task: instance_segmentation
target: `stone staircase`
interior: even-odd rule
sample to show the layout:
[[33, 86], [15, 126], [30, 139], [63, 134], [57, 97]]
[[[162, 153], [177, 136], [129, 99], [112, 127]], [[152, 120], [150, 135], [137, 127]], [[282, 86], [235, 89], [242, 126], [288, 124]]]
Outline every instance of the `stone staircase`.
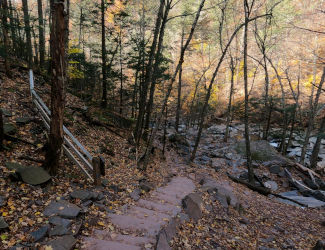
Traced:
[[184, 197], [194, 191], [195, 187], [194, 183], [189, 179], [185, 177], [174, 177], [168, 184], [167, 186], [158, 188], [150, 193], [150, 197], [137, 201], [135, 205], [128, 208], [124, 214], [108, 214], [108, 216], [115, 227], [130, 233], [126, 235], [97, 230], [93, 233], [92, 237], [87, 237], [83, 239], [83, 249], [96, 250], [129, 250], [152, 249], [156, 246], [159, 232], [169, 221], [177, 216], [177, 214], [181, 212], [181, 202]]

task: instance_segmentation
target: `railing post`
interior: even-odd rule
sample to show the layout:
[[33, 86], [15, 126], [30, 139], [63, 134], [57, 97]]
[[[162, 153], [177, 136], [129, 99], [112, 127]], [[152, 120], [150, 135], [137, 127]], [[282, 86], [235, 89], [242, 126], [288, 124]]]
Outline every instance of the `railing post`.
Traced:
[[92, 161], [93, 169], [93, 173], [94, 185], [96, 186], [100, 186], [101, 184], [101, 169], [100, 164], [101, 166], [101, 161], [99, 157], [93, 157]]
[[34, 78], [32, 69], [30, 69], [29, 72], [30, 88], [31, 95], [32, 97], [32, 91], [34, 88]]

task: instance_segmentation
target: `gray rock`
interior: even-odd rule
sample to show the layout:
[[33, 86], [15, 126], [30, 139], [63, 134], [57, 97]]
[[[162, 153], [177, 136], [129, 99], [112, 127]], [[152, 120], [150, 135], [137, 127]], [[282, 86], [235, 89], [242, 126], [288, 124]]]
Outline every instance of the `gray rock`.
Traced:
[[280, 174], [281, 172], [282, 171], [280, 166], [276, 165], [273, 165], [269, 167], [269, 171], [274, 174]]
[[7, 134], [12, 135], [16, 133], [17, 132], [17, 128], [12, 124], [8, 123], [5, 123], [4, 126], [4, 133]]
[[45, 225], [41, 227], [37, 230], [31, 233], [31, 236], [34, 242], [37, 242], [41, 240], [45, 237], [46, 237], [48, 232], [50, 228], [50, 226], [49, 225]]
[[30, 117], [18, 117], [20, 118], [16, 118], [16, 123], [20, 125], [24, 125], [29, 123], [34, 119]]
[[164, 230], [166, 235], [166, 237], [168, 242], [171, 241], [176, 234], [177, 232], [177, 228], [179, 224], [177, 220], [175, 219], [171, 219], [168, 224], [165, 228]]
[[77, 241], [72, 235], [67, 235], [60, 237], [53, 240], [45, 244], [44, 246], [52, 247], [52, 250], [69, 250], [73, 249], [73, 248]]
[[72, 219], [77, 217], [81, 209], [77, 206], [68, 202], [64, 201], [53, 201], [48, 205], [43, 213], [44, 215], [49, 217], [52, 216], [56, 215], [60, 216], [64, 218]]
[[4, 229], [8, 228], [8, 224], [6, 222], [3, 217], [0, 217], [0, 230], [3, 229]]
[[43, 168], [34, 166], [24, 166], [17, 163], [11, 162], [6, 162], [5, 164], [8, 169], [11, 170], [15, 171], [16, 174], [25, 182], [32, 185], [37, 185], [42, 184], [50, 180], [52, 178], [51, 177]]
[[272, 191], [276, 191], [278, 188], [278, 186], [276, 182], [274, 181], [268, 181], [264, 183], [264, 186], [272, 190]]
[[313, 250], [324, 250], [325, 248], [325, 241], [323, 240], [318, 240], [316, 244], [312, 249]]
[[68, 228], [71, 225], [72, 221], [67, 219], [62, 218], [58, 216], [54, 216], [49, 218], [49, 223], [50, 223], [57, 226], [60, 225]]
[[[280, 166], [283, 166], [291, 163], [288, 159], [284, 157], [280, 154], [270, 145], [268, 141], [263, 140], [260, 140], [256, 141], [251, 141], [251, 148], [252, 160], [259, 162], [274, 161], [278, 161]], [[245, 141], [241, 141], [235, 146], [235, 150], [240, 154], [244, 156], [246, 155], [246, 146]]]
[[141, 181], [139, 185], [140, 187], [140, 188], [146, 192], [148, 192], [152, 190], [153, 188], [154, 190], [154, 186], [150, 183], [146, 181], [142, 181], [142, 183]]
[[169, 245], [166, 234], [164, 230], [162, 230], [158, 235], [158, 239], [157, 244], [155, 249], [158, 250], [171, 250], [171, 247]]
[[185, 136], [183, 136], [179, 134], [175, 133], [176, 134], [171, 134], [168, 138], [170, 142], [175, 144], [178, 145], [182, 145], [188, 147], [189, 147], [189, 143], [186, 139]]
[[130, 193], [130, 196], [133, 200], [138, 201], [140, 199], [141, 191], [139, 188], [136, 188], [135, 190]]
[[7, 117], [12, 117], [13, 115], [11, 111], [5, 109], [1, 109], [4, 116]]
[[7, 205], [6, 204], [6, 198], [2, 196], [0, 196], [0, 207]]
[[[280, 195], [289, 198], [302, 204], [306, 206], [307, 207], [315, 208], [320, 207], [325, 207], [325, 202], [319, 200], [313, 197], [307, 197], [301, 196], [296, 192], [298, 191], [292, 191], [288, 192], [280, 193]], [[276, 198], [278, 200], [284, 203], [292, 205], [299, 206], [299, 205], [288, 200]]]
[[50, 237], [57, 236], [61, 236], [66, 235], [71, 233], [68, 228], [61, 225], [59, 225], [55, 226], [50, 232], [49, 235]]
[[182, 200], [183, 207], [188, 216], [195, 221], [199, 220], [203, 216], [202, 212], [203, 206], [202, 207], [203, 201], [201, 197], [198, 193], [192, 193], [188, 195]]
[[93, 195], [92, 194], [92, 193], [86, 190], [74, 190], [70, 195], [71, 198], [75, 199], [79, 199], [83, 201], [85, 201], [91, 199]]

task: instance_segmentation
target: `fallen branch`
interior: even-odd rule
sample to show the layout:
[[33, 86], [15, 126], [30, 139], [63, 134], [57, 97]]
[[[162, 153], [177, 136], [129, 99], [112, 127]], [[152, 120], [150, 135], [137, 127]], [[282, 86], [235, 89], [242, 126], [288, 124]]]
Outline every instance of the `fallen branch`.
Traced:
[[312, 170], [298, 163], [295, 163], [294, 166], [299, 170], [304, 172], [308, 174], [312, 179], [313, 181], [313, 176], [315, 176], [319, 178], [321, 178], [319, 174], [318, 174]]
[[284, 196], [274, 193], [272, 193], [271, 189], [263, 187], [259, 187], [252, 184], [246, 181], [240, 179], [233, 176], [228, 173], [227, 172], [228, 177], [235, 182], [238, 183], [245, 185], [252, 190], [257, 192], [261, 194], [266, 196], [271, 195], [272, 195], [279, 198], [283, 199], [288, 200], [297, 204], [301, 206], [305, 207], [305, 205], [299, 202]]

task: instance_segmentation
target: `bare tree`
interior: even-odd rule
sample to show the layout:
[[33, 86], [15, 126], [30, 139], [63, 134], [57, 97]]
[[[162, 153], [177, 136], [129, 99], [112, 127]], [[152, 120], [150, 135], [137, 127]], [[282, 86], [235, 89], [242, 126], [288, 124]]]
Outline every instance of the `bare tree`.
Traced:
[[40, 65], [41, 69], [44, 65], [45, 57], [45, 35], [44, 28], [43, 11], [43, 5], [42, 0], [37, 0], [38, 6], [38, 14], [39, 28], [38, 26], [39, 32], [39, 43], [40, 61]]
[[8, 7], [7, 0], [3, 0], [1, 1], [2, 13], [2, 19], [3, 25], [2, 25], [4, 48], [5, 69], [6, 75], [9, 77], [11, 77], [10, 67], [9, 58], [9, 45], [8, 26], [8, 21], [7, 23], [8, 15]]
[[31, 34], [31, 30], [29, 13], [27, 0], [22, 0], [23, 10], [24, 15], [24, 19], [26, 38], [27, 47], [28, 63], [28, 67], [31, 68], [33, 67], [33, 54], [32, 47]]

